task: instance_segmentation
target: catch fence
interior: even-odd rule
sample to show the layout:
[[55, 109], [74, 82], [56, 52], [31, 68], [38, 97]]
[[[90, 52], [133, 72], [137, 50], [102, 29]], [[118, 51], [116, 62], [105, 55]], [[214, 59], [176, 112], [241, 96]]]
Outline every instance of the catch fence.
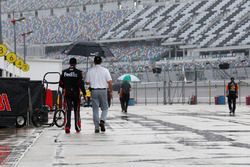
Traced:
[[[196, 81], [185, 82], [183, 81], [153, 82], [131, 83], [132, 86], [131, 95], [132, 100], [134, 100], [136, 104], [146, 104], [144, 105], [153, 104], [202, 104], [200, 103], [207, 104], [216, 104], [220, 103], [227, 104], [226, 93], [225, 89], [226, 85], [229, 81], [223, 80], [221, 81], [200, 81], [194, 82]], [[250, 87], [250, 82], [246, 80], [240, 80], [237, 82], [239, 85], [239, 96], [237, 100], [237, 104], [246, 104], [248, 96], [250, 96], [249, 85]], [[114, 91], [113, 103], [119, 103], [119, 98], [118, 91], [116, 94]], [[218, 102], [218, 98], [223, 100]]]

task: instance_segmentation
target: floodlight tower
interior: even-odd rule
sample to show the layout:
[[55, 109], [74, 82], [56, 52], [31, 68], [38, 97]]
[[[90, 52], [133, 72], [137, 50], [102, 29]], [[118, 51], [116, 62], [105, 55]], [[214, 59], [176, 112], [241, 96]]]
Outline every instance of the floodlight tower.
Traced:
[[31, 35], [29, 34], [33, 33], [33, 31], [29, 31], [21, 34], [23, 38], [23, 42], [24, 46], [23, 45], [24, 49], [24, 63], [26, 63], [26, 57], [27, 53], [26, 48], [26, 36]]
[[[16, 22], [20, 22], [25, 20], [25, 17], [20, 17], [22, 18], [16, 18], [18, 19], [13, 18], [11, 21], [12, 25], [13, 23], [14, 38], [14, 53], [16, 53]], [[13, 16], [14, 18], [14, 13]]]
[[2, 31], [2, 1], [7, 1], [5, 0], [0, 0], [0, 44], [4, 43], [3, 42]]

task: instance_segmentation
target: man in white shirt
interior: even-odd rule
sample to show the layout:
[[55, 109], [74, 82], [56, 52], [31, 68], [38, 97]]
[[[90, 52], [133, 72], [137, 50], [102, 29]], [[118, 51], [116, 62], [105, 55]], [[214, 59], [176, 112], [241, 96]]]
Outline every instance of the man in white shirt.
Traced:
[[[112, 96], [112, 79], [110, 73], [108, 69], [101, 66], [102, 60], [103, 59], [99, 56], [95, 56], [94, 61], [95, 66], [89, 69], [86, 76], [86, 83], [90, 85], [91, 89], [92, 99], [93, 121], [95, 126], [95, 133], [99, 133], [100, 132], [99, 127], [100, 126], [102, 132], [105, 132], [105, 123], [107, 118], [108, 110], [108, 104], [107, 89], [110, 96], [111, 98]], [[99, 117], [99, 107], [100, 107], [102, 111], [100, 119]]]

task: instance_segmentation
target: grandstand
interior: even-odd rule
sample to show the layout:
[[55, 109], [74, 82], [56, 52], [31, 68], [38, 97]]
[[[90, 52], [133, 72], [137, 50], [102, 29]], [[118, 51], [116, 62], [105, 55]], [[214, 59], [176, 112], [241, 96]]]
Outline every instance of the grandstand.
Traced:
[[[79, 40], [87, 40], [100, 42], [106, 44], [111, 50], [115, 56], [108, 64], [113, 76], [116, 77], [123, 73], [136, 73], [144, 81], [149, 81], [156, 80], [155, 76], [160, 80], [164, 80], [164, 76], [157, 76], [152, 73], [154, 67], [158, 67], [171, 73], [173, 80], [193, 79], [194, 73], [194, 69], [199, 70], [199, 80], [214, 79], [223, 79], [234, 76], [240, 79], [245, 79], [249, 77], [250, 33], [250, 0], [140, 0], [56, 0], [52, 1], [48, 0], [9, 0], [3, 2], [3, 31], [4, 41], [10, 45], [13, 43], [13, 26], [10, 21], [14, 17], [26, 16], [26, 21], [16, 25], [16, 30], [19, 34], [26, 30], [32, 29], [34, 32], [27, 40], [29, 49], [27, 54], [42, 57], [64, 59], [65, 64], [70, 58], [60, 53], [69, 43]], [[23, 42], [21, 36], [18, 36], [17, 40], [18, 50], [22, 55], [22, 46]], [[230, 69], [226, 70], [220, 70], [218, 65], [225, 62], [230, 64]], [[85, 58], [81, 58], [80, 62], [86, 62]]]

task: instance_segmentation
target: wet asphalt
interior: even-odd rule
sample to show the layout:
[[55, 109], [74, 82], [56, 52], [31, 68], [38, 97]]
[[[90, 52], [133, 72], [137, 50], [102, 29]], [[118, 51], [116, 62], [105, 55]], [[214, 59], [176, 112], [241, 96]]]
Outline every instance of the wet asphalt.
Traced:
[[35, 128], [31, 126], [19, 129], [11, 128], [0, 128], [0, 166], [8, 167], [12, 166], [25, 167], [64, 167], [86, 167], [170, 167], [185, 167], [196, 166], [213, 167], [250, 166], [250, 107], [244, 105], [238, 106], [235, 117], [229, 116], [227, 106], [223, 105], [142, 105], [129, 106], [128, 113], [121, 112], [119, 104], [110, 108], [108, 121], [106, 123], [106, 133], [94, 134], [94, 126], [92, 122], [92, 112], [91, 108], [81, 108], [82, 125], [83, 127], [81, 133], [76, 133], [73, 126], [70, 134], [65, 134], [63, 129], [55, 126], [51, 127], [47, 127]]

